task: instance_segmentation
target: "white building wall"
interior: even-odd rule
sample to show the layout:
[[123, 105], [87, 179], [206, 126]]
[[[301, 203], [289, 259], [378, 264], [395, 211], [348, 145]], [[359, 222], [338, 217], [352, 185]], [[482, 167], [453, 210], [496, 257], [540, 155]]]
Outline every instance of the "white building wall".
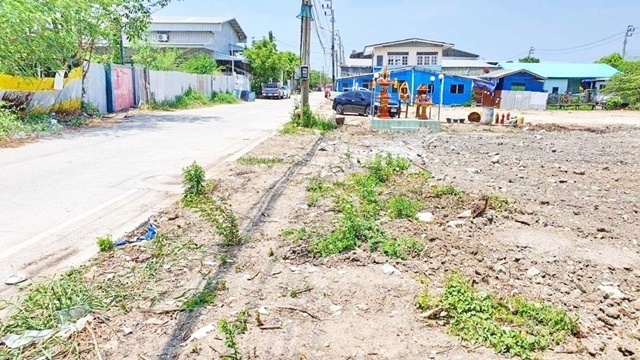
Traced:
[[545, 79], [543, 89], [550, 94], [552, 93], [553, 87], [558, 87], [558, 93], [561, 94], [565, 94], [568, 88], [568, 79]]
[[437, 65], [442, 66], [442, 47], [430, 47], [426, 46], [424, 47], [379, 47], [374, 49], [373, 54], [373, 62], [376, 67], [377, 65], [377, 56], [382, 54], [383, 58], [383, 66], [388, 64], [388, 59], [387, 52], [408, 52], [408, 65], [417, 65], [417, 52], [437, 52], [438, 56]]

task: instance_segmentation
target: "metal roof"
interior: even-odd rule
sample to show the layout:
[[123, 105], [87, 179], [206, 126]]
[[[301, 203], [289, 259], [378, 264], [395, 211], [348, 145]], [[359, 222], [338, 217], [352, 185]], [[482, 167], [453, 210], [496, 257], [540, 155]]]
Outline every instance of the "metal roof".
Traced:
[[[243, 43], [247, 41], [247, 36], [235, 18], [215, 17], [160, 17], [154, 16], [151, 20], [152, 30], [157, 31], [157, 25], [162, 24], [199, 25], [213, 25], [229, 23], [238, 36], [239, 42]], [[181, 31], [193, 31], [188, 28], [181, 29]], [[197, 31], [199, 30], [192, 30]]]
[[363, 51], [363, 55], [368, 55], [372, 53], [374, 48], [381, 47], [390, 47], [413, 42], [417, 42], [421, 43], [434, 45], [441, 46], [446, 49], [451, 48], [454, 46], [453, 44], [442, 42], [424, 39], [418, 38], [410, 38], [406, 39], [393, 41], [375, 44], [365, 46]]
[[578, 78], [609, 78], [618, 72], [616, 69], [606, 64], [586, 63], [588, 64], [560, 63], [510, 63], [502, 62], [498, 65], [505, 69], [524, 69], [548, 78], [557, 78], [561, 79]]
[[345, 62], [342, 66], [349, 67], [372, 67], [373, 62], [372, 59], [354, 58], [344, 58]]
[[547, 79], [545, 77], [531, 71], [524, 69], [519, 68], [515, 69], [506, 69], [494, 71], [489, 73], [478, 76], [479, 78], [484, 79], [493, 79], [502, 78], [514, 74], [518, 73], [523, 72], [527, 73], [541, 80]]
[[479, 55], [477, 54], [472, 53], [453, 48], [448, 48], [450, 49], [445, 49], [443, 52], [443, 57], [462, 57], [466, 58], [475, 59], [479, 58]]
[[481, 68], [498, 69], [499, 66], [490, 64], [484, 61], [480, 60], [471, 60], [453, 59], [449, 59], [442, 57], [442, 68]]

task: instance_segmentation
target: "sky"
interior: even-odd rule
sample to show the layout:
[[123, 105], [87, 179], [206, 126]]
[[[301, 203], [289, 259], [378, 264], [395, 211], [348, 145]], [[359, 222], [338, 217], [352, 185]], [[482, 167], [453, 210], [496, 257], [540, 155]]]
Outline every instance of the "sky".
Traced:
[[[489, 61], [514, 60], [527, 55], [531, 46], [535, 49], [533, 55], [545, 62], [592, 62], [605, 55], [622, 51], [623, 39], [627, 25], [634, 25], [639, 29], [628, 40], [627, 55], [640, 57], [640, 0], [630, 0], [441, 0], [437, 2], [426, 0], [332, 0], [336, 26], [343, 43], [345, 57], [349, 57], [352, 50], [362, 51], [366, 45], [415, 37], [451, 43], [458, 49], [474, 53]], [[296, 18], [300, 11], [301, 0], [172, 0], [169, 6], [153, 14], [157, 16], [218, 16], [235, 18], [248, 36], [248, 42], [267, 36], [269, 31], [273, 31], [279, 49], [299, 53], [300, 35], [300, 20]], [[329, 0], [313, 0], [319, 16], [316, 20], [317, 31], [313, 25], [311, 67], [330, 74], [330, 19], [320, 7]]]

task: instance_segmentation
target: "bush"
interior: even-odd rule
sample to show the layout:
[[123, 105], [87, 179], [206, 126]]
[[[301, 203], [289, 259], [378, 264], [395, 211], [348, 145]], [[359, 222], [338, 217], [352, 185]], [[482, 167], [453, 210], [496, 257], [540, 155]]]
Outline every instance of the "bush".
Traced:
[[618, 109], [622, 106], [623, 102], [622, 98], [618, 96], [613, 96], [605, 100], [605, 108], [608, 110], [614, 110]]
[[314, 114], [310, 108], [307, 106], [301, 109], [295, 109], [292, 113], [290, 122], [286, 123], [281, 133], [286, 134], [296, 134], [299, 129], [317, 129], [323, 131], [334, 130], [337, 126], [335, 123], [328, 121], [324, 118]]
[[212, 94], [211, 101], [215, 104], [234, 104], [239, 102], [239, 99], [229, 92], [215, 92], [215, 90]]
[[183, 177], [183, 184], [184, 188], [183, 197], [183, 202], [191, 202], [200, 197], [204, 194], [205, 184], [206, 177], [204, 169], [194, 161], [192, 164], [182, 169]]
[[15, 135], [24, 136], [38, 132], [49, 132], [54, 130], [48, 115], [37, 113], [27, 113], [22, 115], [16, 110], [10, 107], [10, 105], [0, 101], [0, 141], [13, 137]]

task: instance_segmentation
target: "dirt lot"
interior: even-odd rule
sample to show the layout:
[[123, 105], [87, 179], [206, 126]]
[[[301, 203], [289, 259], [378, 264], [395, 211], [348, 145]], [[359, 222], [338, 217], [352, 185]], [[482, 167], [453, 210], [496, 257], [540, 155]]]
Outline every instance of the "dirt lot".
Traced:
[[[123, 359], [216, 359], [230, 353], [229, 339], [218, 328], [219, 321], [248, 315], [246, 331], [232, 339], [244, 359], [502, 359], [494, 350], [462, 341], [448, 333], [444, 321], [429, 319], [414, 304], [424, 285], [417, 279], [427, 279], [432, 293], [442, 293], [446, 274], [457, 271], [472, 280], [477, 289], [502, 298], [515, 295], [552, 304], [579, 317], [579, 333], [559, 346], [537, 355], [545, 359], [631, 359], [640, 357], [640, 299], [639, 199], [640, 189], [640, 128], [630, 126], [582, 127], [541, 124], [522, 128], [486, 127], [464, 124], [446, 126], [441, 133], [380, 133], [369, 130], [364, 118], [348, 117], [345, 125], [323, 136], [319, 134], [279, 135], [269, 139], [244, 157], [282, 159], [272, 164], [233, 163], [210, 176], [216, 179], [215, 195], [224, 197], [237, 215], [246, 240], [239, 246], [222, 246], [220, 237], [195, 211], [176, 205], [154, 219], [175, 255], [170, 262], [161, 262], [152, 274], [152, 286], [128, 282], [128, 274], [148, 269], [158, 249], [152, 242], [119, 250], [86, 267], [88, 281], [118, 279], [129, 288], [131, 300], [96, 315], [95, 338], [83, 332], [79, 337], [86, 358]], [[338, 255], [322, 257], [310, 251], [308, 240], [286, 237], [282, 230], [303, 228], [326, 232], [338, 226], [336, 205], [328, 198], [310, 198], [309, 187], [315, 181], [335, 184], [364, 169], [362, 165], [378, 154], [390, 153], [410, 160], [409, 174], [433, 173], [431, 178], [405, 177], [383, 190], [380, 196], [414, 192], [423, 198], [421, 211], [433, 214], [431, 223], [382, 215], [376, 222], [395, 235], [416, 239], [423, 249], [404, 260], [390, 258], [364, 245]], [[180, 307], [190, 292], [207, 287], [206, 281], [218, 281], [215, 302], [199, 310], [182, 312]], [[506, 200], [502, 209], [492, 202], [477, 218], [457, 216], [483, 200], [483, 196]], [[458, 197], [432, 197], [429, 189], [448, 184], [462, 192]]]

